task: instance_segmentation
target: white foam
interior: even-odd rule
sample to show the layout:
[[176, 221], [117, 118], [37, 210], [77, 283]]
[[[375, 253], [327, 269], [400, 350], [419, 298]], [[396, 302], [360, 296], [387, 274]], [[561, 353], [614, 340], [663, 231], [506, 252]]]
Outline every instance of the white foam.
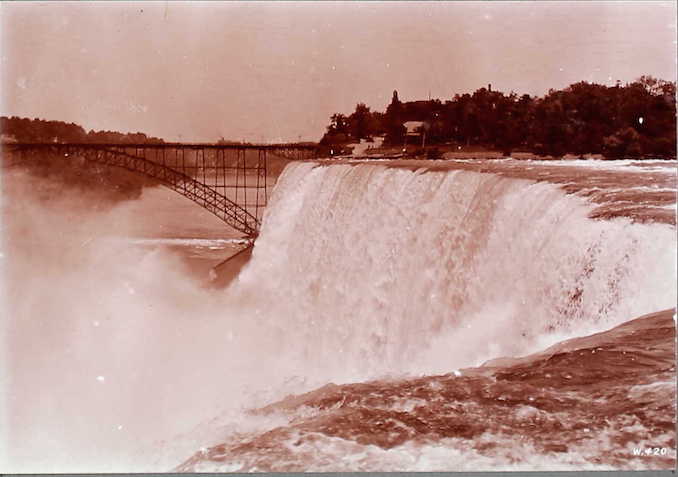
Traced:
[[588, 160], [556, 160], [550, 161], [546, 160], [527, 160], [526, 162], [533, 165], [554, 166], [560, 167], [565, 166], [572, 166], [574, 167], [616, 171], [651, 172], [660, 172], [675, 175], [678, 165], [678, 161], [672, 160], [649, 160], [641, 161], [628, 159], [622, 160], [603, 160], [592, 159]]
[[215, 239], [193, 238], [146, 238], [120, 237], [116, 239], [107, 239], [110, 240], [117, 240], [135, 245], [150, 246], [176, 246], [197, 247], [215, 249], [220, 249], [230, 245], [244, 244], [248, 242], [246, 239], [228, 238], [230, 239]]
[[259, 309], [275, 323], [285, 323], [280, 338], [283, 347], [307, 362], [304, 374], [331, 376], [332, 382], [345, 382], [398, 373], [431, 374], [479, 364], [493, 357], [526, 354], [553, 340], [604, 329], [637, 316], [673, 306], [676, 301], [675, 273], [676, 247], [675, 228], [662, 224], [632, 224], [629, 220], [595, 221], [588, 218], [592, 206], [582, 198], [564, 193], [559, 185], [518, 180], [466, 171], [425, 172], [363, 164], [322, 166], [308, 163], [288, 165], [276, 188], [251, 260], [234, 289], [237, 293], [263, 293], [272, 303], [258, 302]]

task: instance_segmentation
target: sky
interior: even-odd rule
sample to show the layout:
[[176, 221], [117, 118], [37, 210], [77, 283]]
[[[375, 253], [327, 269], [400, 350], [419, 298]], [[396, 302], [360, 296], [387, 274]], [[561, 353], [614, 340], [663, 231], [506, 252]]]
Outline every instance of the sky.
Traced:
[[493, 90], [540, 95], [581, 80], [612, 85], [617, 80], [629, 83], [643, 74], [676, 81], [676, 2], [604, 2], [494, 2], [278, 2], [274, 3], [168, 2], [0, 2], [1, 73], [0, 114], [80, 123], [86, 130], [140, 131], [172, 141], [208, 142], [223, 138], [259, 142], [319, 140], [334, 112], [350, 114], [360, 101], [375, 110], [384, 111], [395, 89], [403, 101], [438, 97], [442, 100], [492, 84]]

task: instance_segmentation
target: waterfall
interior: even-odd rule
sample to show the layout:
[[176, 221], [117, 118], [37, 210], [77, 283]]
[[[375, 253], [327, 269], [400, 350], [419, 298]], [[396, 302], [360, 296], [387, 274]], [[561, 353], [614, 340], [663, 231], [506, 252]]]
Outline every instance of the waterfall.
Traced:
[[404, 372], [419, 373], [448, 372], [455, 367], [476, 365], [488, 358], [532, 352], [562, 338], [604, 329], [640, 315], [676, 305], [675, 274], [676, 251], [674, 227], [660, 224], [634, 224], [625, 219], [598, 221], [586, 217], [592, 208], [580, 197], [566, 194], [556, 185], [465, 171], [424, 172], [373, 165], [323, 165], [298, 163], [289, 165], [278, 182], [250, 263], [231, 290], [240, 297], [250, 297], [260, 318], [275, 330], [280, 353], [297, 354], [309, 371], [340, 380]]

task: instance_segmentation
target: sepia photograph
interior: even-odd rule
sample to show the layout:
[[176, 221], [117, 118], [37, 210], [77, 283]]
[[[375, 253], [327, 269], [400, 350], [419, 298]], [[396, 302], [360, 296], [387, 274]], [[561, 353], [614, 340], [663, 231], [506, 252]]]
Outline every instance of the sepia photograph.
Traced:
[[0, 474], [159, 473], [610, 471], [676, 470], [677, 138], [676, 128], [677, 8], [675, 1], [28, 1], [0, 3]]

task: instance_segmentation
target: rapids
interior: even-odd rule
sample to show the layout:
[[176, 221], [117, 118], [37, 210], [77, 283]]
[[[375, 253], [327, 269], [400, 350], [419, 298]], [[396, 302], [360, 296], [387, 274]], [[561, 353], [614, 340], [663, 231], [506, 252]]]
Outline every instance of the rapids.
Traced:
[[[165, 200], [149, 201], [154, 189], [146, 189], [139, 200], [100, 207], [94, 198], [15, 172], [3, 176], [3, 244], [5, 297], [3, 388], [7, 388], [4, 439], [8, 471], [100, 472], [161, 471], [173, 468], [195, 455], [183, 470], [202, 467], [195, 451], [228, 442], [231, 447], [281, 428], [284, 435], [294, 427], [288, 415], [255, 411], [294, 395], [355, 383], [390, 382], [407, 387], [410, 380], [450, 374], [496, 358], [529, 355], [563, 340], [603, 331], [645, 314], [673, 308], [676, 303], [676, 223], [668, 219], [643, 221], [615, 205], [614, 213], [597, 213], [607, 198], [597, 192], [607, 175], [585, 174], [562, 167], [514, 162], [497, 163], [495, 172], [470, 163], [434, 170], [384, 164], [290, 163], [279, 177], [248, 264], [226, 290], [209, 289], [188, 270], [179, 248], [196, 244], [213, 255], [230, 242], [191, 210], [165, 206]], [[487, 469], [509, 467], [513, 453], [492, 457], [470, 450], [468, 438], [479, 435], [461, 426], [459, 435], [424, 441], [414, 438], [399, 442], [397, 460], [380, 452], [393, 448], [322, 430], [322, 426], [311, 430], [329, 465], [312, 460], [288, 461], [288, 470], [332, 469], [332, 460], [355, 459], [363, 452], [380, 454], [359, 468], [366, 470], [428, 470], [448, 458], [451, 451]], [[642, 205], [643, 188], [658, 185], [665, 203], [673, 172], [622, 170], [615, 197]], [[247, 464], [225, 458], [203, 466], [213, 470], [267, 470], [271, 461], [255, 453]], [[170, 216], [173, 226], [141, 241], [134, 231], [152, 226]], [[604, 177], [588, 189], [576, 185], [582, 176]], [[570, 391], [554, 386], [552, 398], [558, 400]], [[559, 460], [563, 467], [581, 465], [581, 459]], [[413, 463], [418, 452], [434, 458]], [[533, 174], [558, 178], [535, 182]], [[662, 184], [640, 180], [655, 176], [662, 178]], [[507, 395], [524, 392], [517, 383]], [[534, 448], [539, 455], [557, 448]], [[616, 467], [620, 460], [599, 464]], [[402, 405], [413, 410], [417, 400]]]
[[238, 471], [401, 471], [556, 470], [675, 469], [675, 310], [668, 310], [629, 321], [607, 332], [565, 342], [541, 353], [511, 362], [489, 363], [487, 367], [466, 369], [447, 374], [395, 380], [379, 380], [338, 386], [331, 384], [299, 396], [292, 396], [250, 413], [254, 415], [287, 420], [264, 432], [234, 433], [225, 437], [219, 444], [201, 449], [175, 470], [183, 472]]

